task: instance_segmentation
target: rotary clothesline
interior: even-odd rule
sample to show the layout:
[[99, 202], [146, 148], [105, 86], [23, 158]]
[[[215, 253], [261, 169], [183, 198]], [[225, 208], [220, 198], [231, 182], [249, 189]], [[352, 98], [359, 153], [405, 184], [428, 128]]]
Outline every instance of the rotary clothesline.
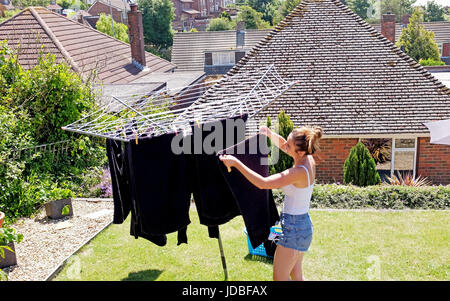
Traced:
[[[147, 95], [131, 95], [126, 100], [113, 96], [111, 101], [94, 112], [73, 123], [61, 128], [64, 130], [126, 142], [143, 137], [151, 137], [173, 132], [191, 133], [191, 125], [198, 125], [240, 115], [247, 114], [247, 120], [251, 118], [282, 95], [297, 82], [284, 80], [278, 73], [274, 65], [270, 65], [267, 69], [252, 74], [244, 73], [227, 76], [219, 80], [207, 81], [176, 89], [163, 89]], [[218, 240], [225, 280], [228, 278], [226, 263], [221, 238], [219, 233]], [[227, 97], [210, 100], [210, 96], [219, 91], [219, 95], [227, 95]]]
[[[296, 82], [284, 80], [278, 73], [274, 65], [270, 65], [267, 69], [256, 73], [248, 74], [244, 73], [209, 82], [205, 81], [185, 87], [170, 90], [166, 89], [160, 90], [147, 95], [132, 95], [126, 98], [120, 98], [113, 96], [109, 103], [101, 107], [96, 111], [69, 125], [61, 129], [78, 133], [128, 142], [128, 141], [142, 137], [158, 136], [166, 133], [177, 132], [190, 133], [190, 126], [194, 124], [201, 124], [239, 115], [246, 114], [251, 118], [293, 86]], [[216, 90], [220, 90], [224, 82], [232, 86], [232, 91], [226, 91], [227, 97], [209, 101], [208, 96]]]

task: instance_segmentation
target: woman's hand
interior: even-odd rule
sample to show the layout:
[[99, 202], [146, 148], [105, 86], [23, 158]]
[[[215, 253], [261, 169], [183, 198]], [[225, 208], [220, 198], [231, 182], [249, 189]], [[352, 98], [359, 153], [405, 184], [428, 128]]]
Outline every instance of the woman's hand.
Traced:
[[266, 126], [261, 126], [259, 130], [259, 133], [263, 135], [265, 135], [270, 138], [271, 130]]
[[219, 158], [225, 165], [227, 168], [229, 173], [230, 171], [231, 173], [231, 167], [235, 167], [239, 162], [239, 160], [235, 157], [234, 156], [225, 154], [226, 155], [220, 155]]

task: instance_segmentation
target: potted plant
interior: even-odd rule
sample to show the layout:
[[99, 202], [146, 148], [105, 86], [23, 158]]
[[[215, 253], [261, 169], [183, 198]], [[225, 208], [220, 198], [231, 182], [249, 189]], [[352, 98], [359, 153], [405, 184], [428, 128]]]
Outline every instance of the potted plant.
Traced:
[[74, 198], [74, 193], [70, 189], [54, 188], [49, 192], [48, 197], [49, 201], [45, 203], [46, 214], [49, 218], [54, 219], [58, 219], [62, 218], [66, 216], [72, 216], [73, 212], [71, 198]]
[[16, 265], [17, 261], [15, 251], [14, 243], [19, 243], [23, 240], [23, 235], [16, 233], [15, 229], [11, 228], [0, 228], [0, 268], [8, 267], [9, 266]]
[[0, 211], [0, 228], [1, 228], [4, 221], [5, 215], [4, 213]]

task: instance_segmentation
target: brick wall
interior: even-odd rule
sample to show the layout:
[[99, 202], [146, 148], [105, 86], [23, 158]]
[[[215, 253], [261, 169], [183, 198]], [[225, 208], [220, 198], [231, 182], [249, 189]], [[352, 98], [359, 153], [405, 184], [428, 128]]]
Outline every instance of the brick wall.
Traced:
[[[91, 15], [100, 15], [100, 13], [103, 13], [108, 16], [110, 15], [110, 7], [100, 2], [96, 2], [88, 11]], [[114, 21], [117, 22], [124, 23], [123, 19], [122, 12], [112, 7], [113, 17]]]
[[440, 184], [445, 185], [450, 185], [450, 145], [429, 144], [430, 138], [420, 137], [418, 139], [417, 153], [416, 172], [417, 176], [419, 175], [427, 177], [431, 180], [433, 184], [438, 185]]
[[358, 143], [358, 139], [354, 138], [340, 139], [329, 138], [320, 140], [320, 147], [321, 151], [315, 154], [314, 157], [316, 161], [316, 179], [317, 183], [326, 183], [343, 182], [343, 171], [344, 163], [348, 156], [352, 147]]

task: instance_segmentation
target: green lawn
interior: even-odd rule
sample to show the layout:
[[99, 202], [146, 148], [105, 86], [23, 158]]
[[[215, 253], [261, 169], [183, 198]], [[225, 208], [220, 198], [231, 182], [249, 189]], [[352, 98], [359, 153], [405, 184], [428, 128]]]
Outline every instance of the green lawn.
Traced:
[[[450, 211], [327, 211], [311, 210], [310, 214], [313, 221], [315, 232], [312, 244], [304, 259], [304, 273], [307, 280], [450, 280], [450, 253], [449, 249], [450, 233]], [[73, 256], [54, 280], [168, 280], [224, 280], [217, 239], [208, 238], [207, 228], [199, 224], [196, 210], [191, 209], [191, 224], [188, 228], [188, 244], [176, 245], [177, 238], [175, 233], [168, 235], [168, 244], [164, 247], [159, 247], [141, 238], [135, 239], [129, 235], [129, 218], [123, 225], [112, 225], [101, 233], [78, 253]], [[242, 217], [240, 216], [220, 227], [230, 280], [272, 280], [272, 262], [263, 258], [256, 258], [249, 255]]]

